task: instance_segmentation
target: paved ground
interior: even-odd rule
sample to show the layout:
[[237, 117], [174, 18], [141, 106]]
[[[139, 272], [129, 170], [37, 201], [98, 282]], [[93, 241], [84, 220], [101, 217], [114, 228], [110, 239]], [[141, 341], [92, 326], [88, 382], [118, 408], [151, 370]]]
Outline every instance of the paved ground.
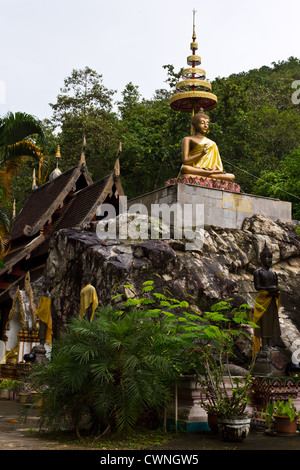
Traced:
[[[196, 451], [213, 450], [228, 451], [236, 450], [240, 451], [259, 450], [282, 450], [295, 451], [300, 450], [300, 435], [288, 437], [271, 436], [262, 431], [256, 431], [252, 430], [247, 438], [242, 443], [226, 443], [222, 441], [218, 437], [208, 432], [203, 433], [179, 434], [170, 442], [158, 448], [160, 451]], [[37, 429], [38, 416], [36, 411], [32, 412], [25, 424], [19, 417], [20, 406], [17, 401], [4, 400], [0, 400], [0, 451], [10, 450], [96, 450], [95, 449], [66, 444], [58, 440], [39, 437], [30, 433], [30, 429]], [[103, 452], [98, 448], [97, 454]]]
[[25, 423], [20, 417], [20, 406], [17, 401], [5, 400], [0, 400], [0, 451], [5, 450], [68, 450], [72, 449], [83, 450], [87, 450], [83, 447], [66, 445], [58, 440], [50, 440], [35, 436], [29, 431], [38, 429], [38, 413], [33, 409]]

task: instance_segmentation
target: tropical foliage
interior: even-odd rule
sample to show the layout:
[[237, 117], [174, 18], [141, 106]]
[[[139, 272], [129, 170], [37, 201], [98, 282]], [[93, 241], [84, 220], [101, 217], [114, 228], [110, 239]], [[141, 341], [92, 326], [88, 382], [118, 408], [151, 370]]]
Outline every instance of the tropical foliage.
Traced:
[[274, 170], [266, 170], [261, 172], [261, 178], [254, 186], [254, 190], [255, 194], [262, 195], [283, 200], [292, 202], [293, 208], [293, 216], [296, 220], [300, 221], [300, 148], [298, 148], [285, 157]]
[[126, 431], [134, 426], [145, 408], [161, 409], [166, 406], [170, 397], [169, 384], [175, 380], [174, 363], [170, 361], [171, 351], [166, 348], [167, 333], [161, 326], [147, 320], [143, 311], [133, 311], [123, 316], [108, 306], [98, 310], [95, 320], [91, 323], [87, 320], [74, 319], [69, 325], [67, 334], [62, 340], [54, 343], [50, 363], [32, 374], [37, 382], [47, 387], [44, 393], [41, 424], [51, 427], [67, 426], [77, 430], [86, 427], [95, 433], [100, 435], [109, 431]]
[[268, 402], [266, 408], [265, 412], [262, 413], [262, 416], [264, 416], [266, 421], [266, 425], [271, 428], [271, 424], [275, 416], [284, 417], [289, 418], [291, 422], [300, 417], [300, 411], [296, 409], [295, 405], [291, 398], [286, 399], [288, 400], [277, 400], [274, 402]]
[[40, 180], [42, 177], [42, 172], [47, 165], [44, 156], [42, 148], [37, 145], [38, 141], [29, 140], [29, 138], [38, 136], [40, 139], [40, 145], [44, 146], [44, 136], [43, 127], [40, 121], [28, 114], [19, 112], [15, 113], [8, 112], [4, 117], [0, 118], [0, 213], [0, 222], [1, 252], [3, 257], [4, 244], [11, 225], [11, 201], [13, 182], [13, 178], [19, 171], [26, 161], [30, 158], [36, 163]]
[[112, 112], [114, 91], [104, 87], [102, 75], [86, 66], [82, 71], [74, 69], [70, 76], [66, 78], [55, 103], [49, 104], [53, 110], [53, 118], [46, 123], [49, 129], [57, 129], [59, 132], [57, 141], [60, 145], [62, 154], [61, 165], [62, 171], [78, 164], [80, 157], [84, 134], [86, 136], [86, 146], [85, 151], [88, 168], [95, 180], [101, 178], [111, 171], [113, 166], [119, 144], [118, 127], [118, 121], [114, 112]]
[[[45, 173], [40, 175], [42, 182], [54, 164], [56, 148], [60, 144], [62, 157], [60, 165], [63, 171], [79, 162], [84, 133], [86, 137], [86, 159], [88, 168], [94, 180], [101, 178], [110, 172], [114, 164], [120, 141], [122, 141], [121, 168], [122, 182], [128, 199], [163, 186], [168, 179], [177, 177], [181, 166], [181, 139], [190, 133], [190, 115], [171, 110], [169, 100], [179, 79], [180, 71], [176, 72], [172, 65], [166, 65], [166, 89], [156, 90], [151, 99], [142, 98], [138, 87], [131, 82], [127, 84], [121, 94], [121, 100], [114, 102], [115, 91], [104, 86], [102, 75], [88, 67], [80, 70], [74, 69], [65, 80], [55, 103], [50, 104], [53, 111], [52, 118], [44, 121], [42, 129], [47, 138], [46, 147], [49, 163]], [[294, 217], [299, 219], [297, 179], [291, 169], [297, 167], [300, 136], [300, 107], [291, 100], [294, 92], [293, 84], [300, 74], [300, 60], [292, 57], [287, 60], [224, 78], [219, 77], [212, 81], [213, 92], [218, 96], [218, 107], [210, 112], [211, 124], [210, 138], [217, 142], [225, 170], [234, 173], [243, 192], [281, 198], [293, 202]], [[14, 145], [19, 141], [25, 146], [24, 138], [40, 131], [40, 124], [23, 113], [9, 114], [0, 120], [1, 171], [10, 162], [6, 175], [13, 175], [16, 167], [20, 170], [11, 180], [12, 196], [16, 198], [18, 209], [22, 206], [31, 188], [32, 169], [36, 166], [38, 176], [39, 149], [23, 149]], [[27, 160], [26, 166], [22, 165], [22, 153], [32, 155], [35, 160]], [[30, 144], [41, 147], [41, 142], [30, 140]], [[26, 125], [20, 124], [21, 118]], [[27, 188], [24, 192], [24, 181]], [[15, 159], [11, 158], [14, 151]], [[18, 126], [18, 135], [15, 130]]]
[[[219, 362], [220, 357], [234, 357], [233, 339], [241, 335], [248, 335], [242, 328], [247, 322], [247, 309], [245, 305], [238, 310], [233, 310], [228, 302], [219, 302], [209, 311], [203, 313], [193, 307], [185, 300], [178, 300], [154, 291], [154, 281], [145, 281], [140, 298], [130, 299], [114, 307], [103, 307], [97, 310], [93, 323], [83, 319], [73, 319], [68, 326], [66, 334], [61, 340], [54, 342], [51, 359], [47, 365], [39, 366], [29, 375], [34, 387], [39, 384], [44, 390], [40, 425], [57, 428], [61, 426], [75, 429], [78, 434], [84, 429], [88, 429], [100, 436], [109, 431], [125, 431], [134, 427], [145, 410], [152, 409], [161, 415], [171, 398], [170, 389], [176, 382], [180, 374], [196, 372], [204, 375], [205, 369], [203, 350], [210, 344], [212, 354], [216, 354], [215, 366], [224, 372], [225, 368], [224, 362]], [[239, 405], [242, 410], [246, 403], [246, 388], [236, 387], [235, 402], [231, 401], [226, 406], [237, 411]], [[122, 294], [117, 294], [112, 301], [118, 300]]]
[[[190, 115], [170, 110], [169, 100], [179, 79], [180, 71], [176, 72], [173, 66], [165, 65], [167, 89], [156, 90], [151, 99], [142, 98], [138, 87], [131, 82], [126, 85], [117, 104], [113, 102], [114, 92], [103, 85], [103, 77], [91, 69], [73, 70], [57, 98], [56, 103], [51, 104], [54, 116], [47, 123], [48, 130], [58, 129], [55, 140], [61, 144], [63, 170], [78, 162], [84, 133], [87, 139], [86, 156], [88, 167], [95, 180], [111, 172], [120, 141], [124, 142], [121, 160], [122, 183], [129, 198], [165, 185], [165, 181], [178, 175], [181, 164], [181, 142], [183, 137], [190, 133]], [[211, 124], [210, 138], [217, 142], [226, 171], [234, 173], [244, 192], [261, 194], [261, 176], [266, 176], [266, 172], [281, 171], [285, 158], [299, 149], [300, 129], [300, 108], [292, 102], [293, 83], [300, 74], [300, 60], [292, 57], [287, 60], [224, 78], [219, 77], [212, 81], [212, 88], [218, 99], [218, 107], [210, 112]], [[287, 181], [288, 186], [293, 186], [293, 181]]]

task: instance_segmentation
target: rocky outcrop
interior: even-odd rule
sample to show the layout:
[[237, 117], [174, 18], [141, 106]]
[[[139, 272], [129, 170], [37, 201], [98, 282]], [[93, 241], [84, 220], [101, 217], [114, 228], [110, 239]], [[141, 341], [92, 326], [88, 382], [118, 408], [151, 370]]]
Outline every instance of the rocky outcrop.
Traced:
[[[186, 252], [184, 242], [180, 240], [99, 240], [96, 231], [96, 225], [91, 224], [84, 230], [68, 229], [59, 231], [52, 239], [45, 274], [52, 281], [53, 313], [53, 331], [55, 338], [60, 336], [66, 323], [71, 317], [79, 315], [80, 291], [83, 286], [83, 275], [86, 270], [91, 270], [94, 275], [93, 284], [96, 288], [100, 304], [108, 304], [115, 295], [122, 293], [123, 299], [137, 297], [141, 292], [141, 285], [145, 281], [153, 278], [157, 292], [166, 289], [177, 298], [187, 298], [201, 309], [205, 309], [220, 300], [231, 298], [237, 305], [244, 301], [253, 306], [256, 295], [253, 282], [253, 271], [260, 265], [259, 254], [266, 242], [273, 254], [273, 269], [277, 272], [282, 293], [280, 316], [282, 335], [285, 345], [293, 351], [293, 345], [299, 336], [300, 324], [300, 292], [299, 285], [300, 263], [300, 239], [297, 234], [295, 223], [274, 222], [262, 216], [254, 216], [245, 220], [241, 229], [226, 229], [206, 225], [204, 232], [204, 242], [201, 249]], [[249, 347], [245, 349], [245, 345], [240, 345], [241, 357], [249, 355]]]

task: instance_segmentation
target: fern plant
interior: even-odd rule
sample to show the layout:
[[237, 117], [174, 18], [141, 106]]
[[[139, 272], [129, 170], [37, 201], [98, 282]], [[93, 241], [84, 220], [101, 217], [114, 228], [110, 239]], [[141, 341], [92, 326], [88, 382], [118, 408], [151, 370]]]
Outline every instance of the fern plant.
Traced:
[[176, 350], [172, 358], [172, 352], [167, 345], [167, 336], [161, 326], [146, 318], [143, 312], [134, 310], [124, 315], [109, 307], [98, 308], [93, 322], [83, 319], [74, 319], [68, 326], [67, 333], [61, 340], [54, 342], [51, 360], [46, 366], [38, 367], [31, 372], [31, 380], [45, 386], [40, 425], [50, 427], [72, 427], [79, 433], [81, 428], [89, 424], [89, 429], [100, 434], [113, 430], [125, 431], [134, 427], [145, 407], [150, 407], [159, 410], [166, 406], [170, 397], [170, 384], [176, 379]]

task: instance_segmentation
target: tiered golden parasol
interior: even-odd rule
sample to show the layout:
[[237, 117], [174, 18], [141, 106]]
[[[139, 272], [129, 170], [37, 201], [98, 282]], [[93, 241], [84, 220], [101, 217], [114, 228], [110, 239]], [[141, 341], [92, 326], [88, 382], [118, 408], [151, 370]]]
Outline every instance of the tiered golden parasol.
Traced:
[[198, 43], [196, 42], [195, 25], [195, 12], [194, 10], [193, 23], [193, 32], [192, 41], [190, 47], [193, 53], [187, 57], [187, 63], [190, 67], [183, 70], [182, 75], [182, 80], [176, 86], [176, 93], [170, 98], [170, 105], [173, 110], [194, 114], [196, 112], [201, 108], [207, 111], [211, 110], [217, 106], [217, 96], [212, 93], [212, 88], [210, 82], [206, 80], [206, 73], [203, 69], [196, 67], [201, 64], [201, 57], [195, 54], [198, 48]]

